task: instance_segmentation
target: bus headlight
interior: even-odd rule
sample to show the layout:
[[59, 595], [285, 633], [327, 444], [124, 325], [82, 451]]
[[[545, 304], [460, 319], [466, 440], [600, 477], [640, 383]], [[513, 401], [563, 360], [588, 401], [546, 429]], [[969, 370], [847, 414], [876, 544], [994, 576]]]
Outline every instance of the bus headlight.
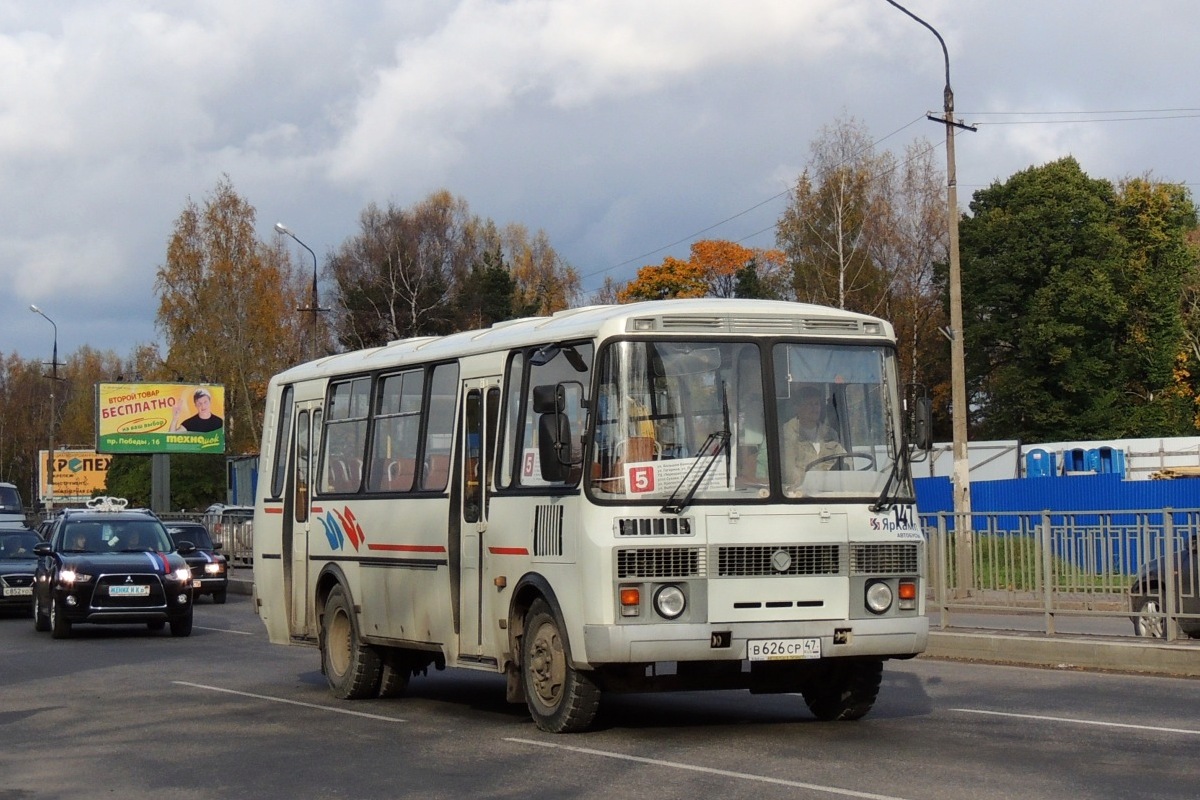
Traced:
[[658, 614], [666, 619], [676, 619], [683, 613], [686, 607], [686, 598], [683, 591], [676, 585], [667, 585], [658, 589], [654, 595], [654, 607]]
[[893, 591], [887, 583], [882, 581], [875, 581], [868, 584], [866, 588], [865, 601], [867, 608], [875, 614], [881, 614], [885, 612], [891, 607], [893, 600]]

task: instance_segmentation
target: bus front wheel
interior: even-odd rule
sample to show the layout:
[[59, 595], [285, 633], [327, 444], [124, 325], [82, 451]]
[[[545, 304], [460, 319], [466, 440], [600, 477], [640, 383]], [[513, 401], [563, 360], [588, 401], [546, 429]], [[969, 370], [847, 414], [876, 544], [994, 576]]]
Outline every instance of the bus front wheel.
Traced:
[[534, 602], [525, 616], [521, 650], [521, 679], [527, 706], [538, 728], [551, 733], [577, 732], [587, 729], [594, 719], [599, 707], [600, 691], [588, 675], [572, 666], [568, 646], [557, 619], [548, 605], [542, 599]]
[[803, 697], [811, 712], [819, 719], [825, 721], [846, 721], [860, 719], [870, 711], [876, 699], [881, 683], [883, 664], [881, 660], [851, 661], [839, 664], [836, 659], [831, 659], [818, 674], [812, 676], [802, 690]]
[[376, 649], [361, 642], [352, 606], [342, 586], [336, 586], [329, 594], [324, 607], [320, 645], [323, 670], [333, 695], [341, 699], [354, 699], [376, 696], [380, 685], [382, 665]]

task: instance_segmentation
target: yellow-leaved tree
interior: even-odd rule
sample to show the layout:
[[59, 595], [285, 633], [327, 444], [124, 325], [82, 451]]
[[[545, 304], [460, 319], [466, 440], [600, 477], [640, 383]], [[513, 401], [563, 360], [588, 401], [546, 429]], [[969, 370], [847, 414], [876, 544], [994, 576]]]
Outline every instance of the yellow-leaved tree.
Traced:
[[278, 242], [267, 246], [256, 236], [256, 210], [238, 194], [226, 174], [201, 205], [189, 199], [175, 226], [169, 241], [165, 263], [158, 269], [155, 288], [159, 298], [157, 324], [167, 338], [166, 377], [185, 381], [222, 383], [226, 388], [226, 438], [229, 453], [257, 453], [262, 431], [263, 402], [269, 377], [300, 360], [303, 353], [305, 315], [297, 310], [307, 302], [304, 274], [291, 261], [289, 251]]

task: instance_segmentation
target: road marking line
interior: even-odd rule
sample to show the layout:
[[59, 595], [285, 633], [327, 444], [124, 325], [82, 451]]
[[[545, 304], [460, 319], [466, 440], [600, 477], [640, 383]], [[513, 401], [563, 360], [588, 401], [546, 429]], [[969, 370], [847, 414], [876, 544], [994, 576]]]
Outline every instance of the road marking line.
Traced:
[[744, 780], [816, 791], [847, 797], [864, 798], [868, 800], [904, 800], [898, 797], [857, 791], [835, 787], [795, 781], [675, 762], [636, 756], [589, 748], [518, 738], [505, 738], [504, 741], [573, 752], [670, 768], [716, 775]]
[[199, 626], [193, 626], [198, 630], [203, 630], [227, 633], [241, 635], [255, 635], [251, 632], [240, 631], [228, 629], [222, 629]]
[[367, 718], [381, 721], [403, 723], [404, 719], [333, 707], [258, 694], [239, 691], [225, 688], [182, 681], [173, 681], [174, 684], [212, 691], [219, 692], [271, 702], [294, 705], [319, 710]]
[[1193, 735], [1200, 735], [1200, 730], [1184, 729], [1111, 722], [1026, 714], [962, 708], [952, 708], [951, 711], [974, 714], [997, 716], [1095, 726], [1139, 730], [1157, 732]]

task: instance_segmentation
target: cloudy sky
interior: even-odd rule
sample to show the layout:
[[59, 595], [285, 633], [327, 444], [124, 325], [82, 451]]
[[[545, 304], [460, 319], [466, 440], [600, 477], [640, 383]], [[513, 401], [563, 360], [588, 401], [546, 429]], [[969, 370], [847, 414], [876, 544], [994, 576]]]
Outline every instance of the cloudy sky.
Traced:
[[[441, 187], [463, 197], [475, 214], [544, 231], [592, 291], [609, 275], [627, 281], [641, 265], [683, 255], [695, 238], [722, 238], [768, 248], [791, 181], [803, 169], [820, 128], [847, 116], [859, 119], [883, 148], [899, 153], [918, 136], [941, 144], [945, 130], [923, 116], [941, 110], [945, 63], [935, 36], [883, 0], [362, 0], [347, 4], [308, 0], [0, 1], [0, 353], [49, 360], [52, 329], [28, 309], [34, 303], [57, 322], [60, 356], [87, 344], [126, 355], [138, 344], [156, 342], [154, 278], [174, 222], [190, 197], [201, 203], [224, 173], [256, 210], [263, 239], [282, 220], [321, 257], [355, 232], [358, 213], [370, 201], [408, 206]], [[1095, 178], [1145, 174], [1200, 187], [1196, 135], [1200, 126], [1200, 11], [1192, 0], [907, 0], [904, 5], [936, 28], [947, 42], [958, 115], [979, 129], [956, 138], [960, 204], [975, 190], [1022, 169], [1070, 154]]]

